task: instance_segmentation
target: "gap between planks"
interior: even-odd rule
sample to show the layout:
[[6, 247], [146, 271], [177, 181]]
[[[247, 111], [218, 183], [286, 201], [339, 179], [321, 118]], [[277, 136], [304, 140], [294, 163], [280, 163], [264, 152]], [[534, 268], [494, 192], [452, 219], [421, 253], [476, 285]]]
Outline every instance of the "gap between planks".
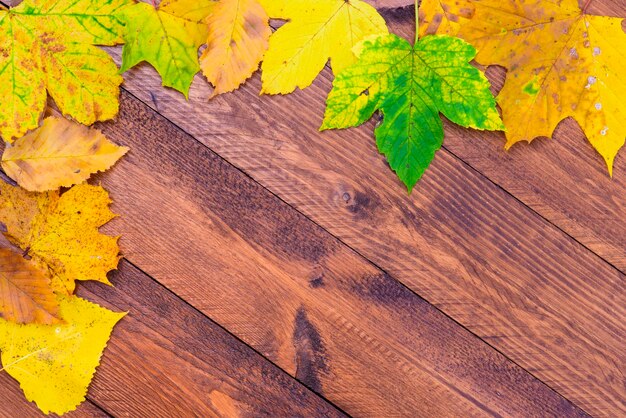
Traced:
[[[597, 253], [589, 248], [589, 247], [583, 244], [577, 239], [572, 236], [572, 235], [565, 232], [545, 217], [540, 214], [531, 207], [526, 204], [518, 199], [511, 193], [506, 189], [493, 181], [486, 175], [466, 161], [463, 160], [446, 148], [444, 148], [447, 152], [451, 154], [455, 159], [459, 160], [483, 177], [487, 179], [498, 188], [503, 190], [523, 205], [540, 218], [544, 220], [549, 224], [553, 226], [558, 230], [559, 230], [586, 249], [593, 253], [603, 261], [610, 265], [614, 268], [619, 271], [615, 266]], [[252, 176], [248, 175], [245, 171], [240, 169], [232, 163], [226, 159], [223, 160], [227, 161], [231, 166], [233, 166], [239, 171], [245, 174], [246, 176], [254, 181], [261, 187], [269, 192], [276, 197], [281, 201], [291, 207], [324, 230], [348, 247], [364, 258], [371, 262], [368, 258], [363, 256], [360, 252], [357, 251], [352, 247], [348, 245], [336, 236], [330, 233], [327, 229], [323, 227], [318, 223], [314, 221], [308, 216], [303, 213], [288, 203], [284, 201], [281, 197], [274, 193], [269, 189], [259, 182], [256, 181]], [[187, 133], [184, 129], [181, 128], [166, 117], [161, 114], [157, 111], [161, 116], [166, 118], [169, 122], [176, 126], [182, 131], [186, 133], [197, 141], [204, 145], [206, 147], [214, 152], [210, 147], [204, 144], [192, 135]], [[132, 93], [129, 92], [132, 96], [141, 101], [139, 98]], [[146, 106], [150, 107], [149, 105], [142, 101]], [[464, 325], [463, 328], [468, 329]], [[471, 333], [475, 336], [477, 334]], [[400, 282], [403, 286], [407, 287]], [[372, 264], [376, 266], [373, 262]], [[394, 278], [394, 280], [399, 281]], [[444, 313], [444, 315], [449, 316]], [[482, 338], [481, 340], [485, 342]], [[488, 342], [487, 344], [491, 346]], [[129, 91], [125, 89], [127, 92]], [[216, 153], [217, 155], [221, 155]], [[442, 311], [438, 309], [440, 312]], [[455, 321], [457, 324], [459, 323]], [[379, 266], [376, 267], [380, 268]]]
[[[226, 164], [241, 174], [292, 210], [296, 212], [345, 247], [359, 256], [363, 260], [389, 277], [420, 300], [426, 303], [456, 325], [479, 340], [495, 352], [539, 382], [563, 399], [575, 405], [586, 414], [590, 415], [583, 407], [573, 402], [551, 386], [539, 378], [484, 339], [453, 318], [439, 307], [431, 303], [416, 292], [358, 251], [315, 221], [258, 181], [245, 171], [200, 141], [177, 124], [153, 108], [141, 99], [126, 89], [122, 88], [132, 99], [138, 101], [144, 107], [146, 111], [155, 114], [187, 137], [200, 144], [214, 154]], [[190, 303], [179, 296], [145, 271], [131, 260], [125, 257], [125, 260], [169, 292], [173, 293], [178, 298], [198, 312], [206, 317], [221, 328], [273, 364], [275, 363], [257, 350], [234, 334]], [[334, 403], [300, 380], [286, 372], [282, 367], [277, 366], [285, 373], [343, 412], [346, 413]]]
[[232, 337], [239, 343], [245, 346], [251, 350], [261, 358], [271, 364], [289, 379], [297, 382], [306, 388], [312, 393], [329, 404], [343, 414], [347, 416], [351, 416], [349, 414], [333, 402], [296, 377], [291, 375], [282, 368], [277, 365], [254, 347], [248, 344], [236, 335], [214, 320], [209, 316], [184, 299], [179, 296], [141, 268], [125, 257], [120, 262], [124, 261], [126, 262], [155, 283], [166, 292], [172, 294], [176, 299], [195, 312], [203, 316], [211, 323]]
[[[330, 232], [319, 223], [286, 201], [279, 195], [254, 178], [250, 174], [230, 160], [214, 150], [211, 146], [199, 140], [192, 134], [165, 115], [143, 100], [127, 88], [123, 87], [124, 91], [171, 124], [186, 135], [192, 138], [250, 179], [255, 183], [285, 204], [319, 227], [374, 266], [382, 271], [386, 271], [354, 248], [355, 247], [349, 245], [336, 235]], [[531, 214], [544, 221], [549, 225], [554, 227], [555, 231], [559, 231], [586, 250], [595, 255], [601, 262], [605, 263], [620, 273], [620, 270], [597, 253], [585, 245], [568, 233], [565, 232], [545, 217], [513, 195], [503, 187], [493, 181], [483, 173], [467, 162], [445, 148], [444, 150], [456, 160], [460, 161], [462, 165], [470, 168], [482, 177], [486, 179], [498, 189], [504, 191], [505, 194], [512, 197], [531, 213]], [[489, 346], [504, 356], [514, 364], [519, 365], [519, 363], [513, 361], [501, 351], [496, 349], [484, 339], [479, 337], [476, 333], [470, 332], [479, 338]], [[431, 303], [426, 299], [422, 298], [432, 306], [447, 317], [451, 319], [453, 318]], [[419, 296], [416, 292], [412, 290], [392, 275], [390, 275], [394, 280], [415, 294]], [[469, 331], [467, 327], [454, 320], [454, 322]], [[537, 377], [526, 369], [523, 369], [532, 376]], [[552, 386], [545, 384], [553, 390]], [[556, 389], [555, 392], [562, 396]]]

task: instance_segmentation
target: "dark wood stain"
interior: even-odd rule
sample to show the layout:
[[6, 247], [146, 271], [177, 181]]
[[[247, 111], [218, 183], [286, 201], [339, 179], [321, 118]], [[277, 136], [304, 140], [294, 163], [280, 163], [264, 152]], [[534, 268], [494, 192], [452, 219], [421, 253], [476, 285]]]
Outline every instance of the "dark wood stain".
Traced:
[[[617, 158], [614, 178], [610, 181], [602, 163], [575, 124], [567, 120], [558, 127], [554, 140], [537, 140], [531, 147], [521, 144], [504, 153], [502, 134], [465, 130], [445, 122], [446, 136], [443, 149], [409, 198], [375, 149], [372, 131], [375, 120], [357, 129], [318, 132], [326, 96], [333, 76], [326, 68], [311, 87], [287, 96], [259, 97], [260, 80], [258, 74], [234, 94], [221, 96], [206, 104], [210, 89], [201, 83], [194, 84], [194, 95], [188, 103], [161, 87], [157, 77], [144, 66], [129, 72], [125, 88], [150, 105], [150, 92], [158, 97], [161, 114], [342, 241], [441, 310], [567, 397], [593, 414], [623, 408], [624, 387], [612, 384], [622, 375], [624, 360], [622, 348], [625, 264], [626, 227], [621, 214], [626, 211], [626, 184], [622, 175], [625, 159]], [[295, 298], [288, 308], [273, 306], [267, 314], [273, 318], [294, 315], [300, 300], [311, 297], [293, 282], [317, 293], [333, 291], [337, 278], [332, 268], [326, 268], [323, 288], [310, 287], [311, 264], [326, 266], [345, 252], [320, 241], [317, 229], [301, 225], [316, 243], [311, 250], [275, 239], [278, 230], [298, 218], [268, 211], [254, 217], [227, 192], [232, 210], [214, 210], [225, 223], [213, 222], [214, 228], [235, 231], [260, 257], [261, 267], [251, 268], [253, 292], [264, 298]], [[391, 31], [411, 40], [415, 16], [410, 3], [399, 1], [375, 3], [385, 13], [395, 13], [389, 22]], [[287, 370], [294, 367], [283, 352], [286, 343], [272, 337], [285, 334], [285, 325], [277, 325], [278, 331], [250, 337]], [[623, 5], [605, 1], [591, 2], [600, 14], [625, 14]], [[178, 184], [195, 187], [202, 190], [202, 181], [186, 179]], [[278, 274], [282, 284], [271, 289], [264, 284]], [[276, 225], [258, 222], [257, 218], [276, 217]], [[244, 210], [247, 223], [230, 214]], [[227, 177], [239, 194], [239, 179]], [[496, 71], [492, 76], [497, 84], [505, 74]], [[207, 181], [206, 168], [195, 175]], [[197, 205], [206, 204], [210, 197], [197, 198]], [[284, 109], [308, 109], [308, 112], [289, 112]], [[361, 271], [357, 274], [376, 275], [376, 271]], [[245, 202], [258, 209], [253, 200]]]
[[[375, 149], [371, 122], [356, 130], [318, 133], [324, 101], [333, 76], [326, 68], [311, 87], [288, 96], [258, 97], [259, 75], [236, 92], [206, 102], [210, 87], [195, 85], [189, 102], [160, 85], [160, 79], [145, 64], [127, 73], [120, 114], [115, 122], [98, 125], [110, 139], [133, 149], [112, 171], [94, 177], [111, 191], [114, 211], [122, 215], [104, 229], [121, 236], [122, 253], [145, 274], [124, 260], [112, 278], [115, 289], [92, 282], [79, 286], [79, 295], [114, 309], [131, 311], [115, 330], [86, 402], [76, 415], [209, 416], [343, 416], [334, 405], [355, 416], [551, 416], [624, 415], [623, 352], [626, 249], [624, 158], [616, 160], [615, 179], [609, 181], [597, 156], [570, 120], [560, 124], [554, 139], [502, 152], [502, 135], [464, 130], [447, 123], [445, 145], [410, 198]], [[40, 416], [7, 374], [0, 374], [0, 416]], [[392, 31], [412, 40], [413, 6], [405, 0], [372, 1], [387, 18]], [[598, 0], [592, 3], [593, 13], [625, 15], [624, 5]], [[506, 73], [490, 71], [497, 89]]]
[[296, 313], [293, 341], [296, 352], [296, 378], [318, 393], [323, 394], [322, 386], [318, 374], [328, 372], [328, 367], [326, 361], [326, 351], [321, 336], [315, 327], [308, 319], [304, 307], [300, 307]]
[[352, 290], [365, 300], [385, 306], [393, 305], [399, 308], [409, 306], [414, 307], [415, 298], [415, 294], [408, 289], [402, 286], [398, 286], [395, 281], [391, 280], [387, 274], [381, 272], [377, 274], [365, 276], [353, 283]]
[[372, 193], [364, 193], [359, 191], [355, 191], [353, 196], [348, 196], [347, 203], [347, 210], [354, 215], [355, 219], [361, 220], [368, 219], [373, 220], [375, 215], [374, 213], [379, 206], [378, 198]]
[[319, 288], [324, 286], [324, 278], [322, 274], [318, 275], [317, 274], [314, 278], [310, 279], [309, 283], [312, 288]]
[[123, 319], [115, 330], [91, 389], [89, 398], [115, 416], [124, 415], [130, 411], [134, 414], [145, 416], [220, 416], [220, 406], [213, 402], [225, 396], [232, 401], [232, 406], [242, 417], [251, 414], [258, 416], [343, 416], [338, 410], [256, 353], [144, 274], [123, 260], [119, 269], [112, 277], [113, 287], [88, 282], [79, 287], [79, 295], [113, 309], [129, 311], [129, 315]]
[[[319, 227], [193, 139], [147, 108], [144, 104], [124, 93], [118, 122], [99, 126], [110, 139], [132, 147], [134, 154], [97, 179], [113, 193], [115, 211], [125, 215], [111, 223], [116, 231], [125, 231], [120, 242], [126, 258], [296, 378], [319, 390], [333, 403], [353, 415], [376, 415], [376, 411], [394, 411], [399, 415], [423, 414], [484, 413], [486, 405], [495, 412], [532, 410], [539, 414], [582, 416], [583, 412], [449, 319]], [[279, 233], [289, 232], [308, 244], [296, 245], [275, 239]], [[311, 286], [311, 280], [323, 275], [323, 286]], [[359, 197], [360, 205], [372, 208], [365, 200]]]

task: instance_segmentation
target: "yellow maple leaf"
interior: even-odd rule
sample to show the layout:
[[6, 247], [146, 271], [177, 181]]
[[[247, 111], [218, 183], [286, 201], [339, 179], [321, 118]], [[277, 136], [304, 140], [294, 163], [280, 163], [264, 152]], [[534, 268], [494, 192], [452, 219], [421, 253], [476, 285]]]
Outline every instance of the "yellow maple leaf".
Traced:
[[221, 0], [216, 5], [212, 13], [207, 19], [209, 30], [207, 46], [200, 59], [200, 66], [207, 80], [215, 87], [213, 96], [235, 90], [258, 69], [260, 61], [268, 47], [268, 41], [271, 34], [268, 15], [257, 0]]
[[58, 305], [57, 300], [50, 286], [50, 280], [47, 274], [21, 255], [8, 248], [0, 247], [0, 316], [7, 320], [18, 323], [30, 323], [49, 324], [58, 323]]
[[0, 181], [0, 222], [5, 224], [7, 230], [5, 234], [12, 243], [26, 250], [32, 261], [51, 272], [52, 288], [57, 292], [67, 294], [73, 293], [76, 280], [94, 280], [109, 284], [106, 274], [109, 270], [115, 269], [119, 261], [117, 239], [100, 233], [98, 228], [109, 221], [115, 216], [109, 209], [110, 199], [107, 192], [102, 187], [83, 184], [75, 186], [63, 194], [56, 191], [44, 193], [31, 193]]
[[61, 414], [74, 410], [85, 398], [87, 390], [112, 330], [115, 325], [125, 314], [114, 312], [74, 296], [59, 296], [60, 315], [66, 323], [57, 325], [17, 324], [0, 319], [0, 347], [3, 369], [19, 382], [28, 401], [34, 401], [43, 412]]
[[614, 158], [626, 140], [626, 112], [623, 108], [621, 98], [626, 96], [626, 83], [621, 79], [626, 61], [626, 35], [622, 29], [622, 18], [589, 15], [580, 9], [576, 0], [564, 0], [557, 2], [538, 0], [463, 0], [460, 4], [455, 0], [425, 0], [423, 4], [421, 32], [426, 33], [444, 33], [458, 35], [478, 48], [477, 62], [484, 65], [500, 65], [508, 69], [505, 85], [498, 97], [506, 128], [507, 148], [520, 141], [530, 141], [539, 136], [550, 137], [559, 122], [570, 116], [578, 122], [591, 143], [604, 159], [611, 175]]
[[87, 180], [91, 174], [108, 169], [127, 152], [128, 148], [118, 146], [109, 141], [101, 132], [70, 121], [64, 118], [50, 117], [45, 119], [41, 127], [19, 139], [11, 146], [7, 146], [2, 157], [2, 167], [8, 176], [15, 180], [22, 187], [30, 191], [46, 191], [74, 185]]
[[94, 0], [26, 0], [14, 8], [0, 11], [0, 100], [3, 104], [0, 108], [0, 136], [9, 142], [37, 126], [45, 106], [48, 91], [63, 113], [86, 125], [112, 118], [118, 111], [119, 86], [122, 81], [115, 64], [108, 54], [94, 45], [112, 45], [121, 41], [122, 23], [111, 13], [129, 4], [130, 0], [113, 0], [101, 3]]
[[298, 88], [302, 89], [310, 85], [329, 59], [333, 70], [336, 74], [357, 60], [353, 52], [354, 46], [370, 35], [388, 33], [385, 21], [372, 6], [359, 0], [318, 0], [313, 2], [306, 0], [262, 0], [261, 3], [271, 18], [289, 20], [271, 36], [268, 50], [263, 58], [262, 71], [262, 92], [269, 94], [287, 94]]

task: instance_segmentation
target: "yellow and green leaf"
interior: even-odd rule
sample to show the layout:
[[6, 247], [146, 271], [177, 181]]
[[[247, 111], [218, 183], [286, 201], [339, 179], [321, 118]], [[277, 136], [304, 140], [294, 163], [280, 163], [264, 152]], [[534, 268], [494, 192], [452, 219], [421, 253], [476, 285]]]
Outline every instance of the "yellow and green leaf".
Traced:
[[269, 94], [287, 94], [298, 88], [302, 89], [310, 85], [329, 60], [335, 74], [355, 62], [356, 58], [352, 51], [354, 46], [369, 35], [388, 33], [384, 20], [373, 7], [360, 0], [318, 0], [313, 2], [308, 0], [262, 0], [261, 3], [271, 18], [289, 20], [270, 37], [269, 48], [264, 57], [262, 67], [262, 92]]
[[440, 112], [454, 123], [475, 129], [502, 130], [503, 126], [495, 106], [495, 100], [489, 89], [489, 84], [484, 74], [469, 64], [475, 54], [475, 48], [460, 39], [446, 36], [427, 36], [412, 46], [404, 39], [392, 34], [368, 38], [354, 49], [359, 61], [337, 75], [327, 101], [327, 106], [322, 129], [345, 128], [360, 125], [371, 117], [376, 110], [380, 109], [384, 117], [382, 124], [376, 128], [375, 133], [378, 150], [386, 156], [391, 167], [407, 187], [410, 192], [431, 162], [436, 151], [441, 147], [444, 135]]
[[187, 96], [189, 88], [194, 76], [200, 69], [198, 61], [198, 49], [207, 40], [208, 28], [205, 19], [211, 12], [216, 2], [209, 0], [164, 0], [158, 8], [152, 5], [140, 2], [128, 8], [123, 9], [118, 15], [126, 24], [121, 71], [126, 71], [143, 61], [150, 63], [158, 72], [161, 76], [163, 85], [178, 90]]
[[122, 80], [112, 59], [103, 51], [94, 45], [113, 45], [121, 40], [120, 35], [123, 27], [121, 21], [113, 16], [113, 12], [130, 4], [130, 0], [111, 0], [101, 3], [94, 0], [26, 0], [15, 8], [0, 11], [0, 103], [0, 135], [5, 141], [10, 142], [37, 127], [45, 106], [48, 91], [64, 114], [84, 124], [110, 119], [117, 114], [119, 89]]
[[[580, 9], [577, 0], [550, 2], [542, 0], [463, 0], [460, 8], [458, 0], [424, 0], [420, 12], [422, 33], [445, 33], [459, 36], [474, 45], [478, 51], [476, 61], [483, 65], [499, 65], [508, 69], [506, 81], [498, 97], [507, 131], [507, 148], [520, 141], [532, 141], [535, 137], [552, 136], [557, 125], [565, 118], [572, 117], [578, 122], [590, 142], [604, 159], [611, 174], [614, 158], [626, 141], [626, 113], [621, 99], [626, 96], [626, 85], [623, 74], [626, 63], [626, 34], [622, 28], [623, 18], [590, 15]], [[446, 21], [457, 21], [447, 25]]]

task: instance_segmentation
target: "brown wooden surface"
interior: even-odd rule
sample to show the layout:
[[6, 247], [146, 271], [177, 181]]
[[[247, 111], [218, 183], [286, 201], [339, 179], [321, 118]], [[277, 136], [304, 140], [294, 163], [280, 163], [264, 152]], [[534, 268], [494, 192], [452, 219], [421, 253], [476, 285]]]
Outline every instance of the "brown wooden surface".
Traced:
[[266, 416], [318, 416], [337, 417], [344, 416], [341, 412], [222, 329], [207, 318], [124, 260], [118, 272], [112, 276], [113, 288], [94, 283], [87, 283], [78, 291], [79, 295], [113, 309], [131, 312], [115, 329], [90, 392], [89, 399], [114, 416], [130, 415], [147, 417], [162, 416], [246, 416], [252, 412]]
[[407, 417], [418, 411], [432, 415], [534, 412], [537, 416], [549, 411], [557, 415], [582, 413], [554, 392], [462, 328], [332, 236], [137, 100], [123, 93], [120, 117], [116, 123], [102, 125], [103, 132], [113, 141], [130, 146], [134, 150], [113, 169], [100, 178], [115, 197], [114, 212], [125, 214], [111, 225], [124, 233], [120, 241], [126, 257], [155, 279], [220, 324], [296, 378], [350, 414], [379, 416], [390, 410]]
[[[127, 74], [118, 120], [99, 125], [110, 139], [133, 149], [114, 169], [96, 178], [112, 193], [114, 211], [122, 216], [104, 228], [110, 234], [123, 234], [120, 243], [126, 260], [111, 277], [116, 289], [90, 283], [80, 287], [80, 295], [116, 309], [131, 311], [114, 332], [86, 402], [76, 414], [126, 416], [310, 416], [494, 416], [617, 416], [626, 414], [624, 378], [624, 340], [626, 248], [624, 156], [617, 157], [613, 180], [609, 179], [600, 160], [572, 121], [563, 122], [553, 140], [539, 140], [504, 153], [502, 135], [472, 132], [446, 124], [445, 147], [410, 197], [375, 150], [371, 122], [355, 130], [319, 133], [324, 101], [333, 76], [327, 68], [310, 88], [285, 97], [259, 97], [259, 75], [239, 91], [208, 101], [210, 89], [197, 79], [187, 104], [180, 94], [162, 88], [155, 72], [145, 64]], [[405, 0], [373, 1], [395, 32], [412, 38], [413, 8]], [[1, 373], [0, 416], [37, 416], [13, 380]], [[626, 16], [626, 3], [595, 0], [593, 12]], [[504, 74], [489, 70], [496, 89]]]
[[[110, 277], [115, 288], [95, 283], [86, 283], [79, 286], [78, 295], [117, 311], [126, 311], [131, 313], [115, 328], [89, 392], [89, 400], [67, 416], [174, 416], [201, 416], [206, 417], [259, 415], [268, 416], [308, 416], [341, 417], [343, 413], [258, 354], [126, 261], [122, 261], [120, 269]], [[17, 384], [4, 372], [0, 376], [0, 417], [42, 416], [34, 405], [27, 403]]]
[[[310, 88], [284, 97], [260, 97], [258, 76], [236, 93], [207, 101], [211, 89], [198, 78], [187, 104], [177, 93], [159, 87], [159, 78], [147, 66], [128, 72], [125, 88], [294, 207], [545, 382], [592, 413], [600, 414], [624, 408], [623, 364], [624, 275], [618, 269], [623, 267], [626, 225], [620, 217], [626, 207], [623, 174], [624, 158], [617, 158], [614, 180], [608, 178], [601, 161], [570, 120], [562, 124], [555, 140], [517, 146], [509, 153], [502, 151], [502, 137], [447, 127], [446, 148], [440, 153], [413, 195], [408, 198], [374, 147], [372, 136], [373, 121], [358, 129], [319, 133], [324, 100], [332, 76], [327, 69]], [[393, 30], [409, 37], [413, 22], [412, 7], [382, 10]], [[507, 163], [518, 158], [513, 167]]]

